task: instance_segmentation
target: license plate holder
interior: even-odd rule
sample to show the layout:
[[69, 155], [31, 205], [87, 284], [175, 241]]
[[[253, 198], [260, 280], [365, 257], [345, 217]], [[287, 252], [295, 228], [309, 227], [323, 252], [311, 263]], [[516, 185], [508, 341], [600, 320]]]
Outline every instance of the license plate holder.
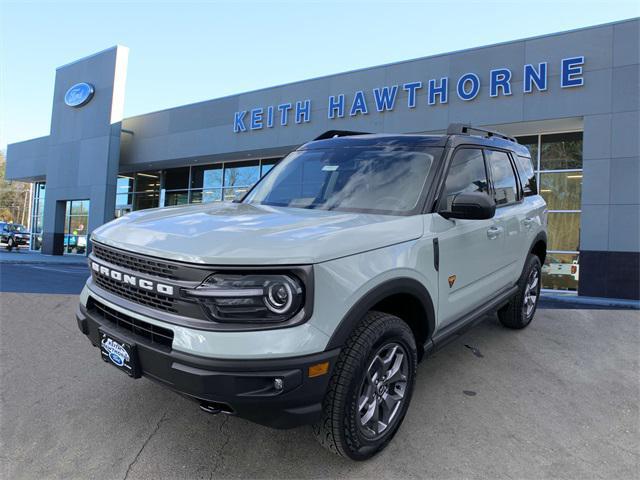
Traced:
[[137, 356], [137, 349], [135, 344], [122, 340], [118, 336], [99, 328], [100, 346], [99, 344], [102, 360], [109, 363], [133, 378], [140, 378], [140, 373], [139, 364]]

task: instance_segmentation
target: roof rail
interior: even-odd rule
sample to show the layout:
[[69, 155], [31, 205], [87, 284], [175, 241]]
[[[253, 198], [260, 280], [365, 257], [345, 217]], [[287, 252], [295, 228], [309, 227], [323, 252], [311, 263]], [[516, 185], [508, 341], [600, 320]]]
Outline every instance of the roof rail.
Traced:
[[467, 124], [457, 123], [453, 123], [449, 125], [447, 131], [447, 135], [470, 135], [472, 131], [483, 133], [486, 138], [495, 137], [493, 136], [517, 143], [517, 140], [513, 137], [511, 137], [500, 132], [490, 130], [472, 126]]
[[313, 140], [320, 140], [334, 138], [336, 137], [351, 136], [369, 134], [369, 132], [345, 131], [347, 130], [330, 130], [323, 133]]

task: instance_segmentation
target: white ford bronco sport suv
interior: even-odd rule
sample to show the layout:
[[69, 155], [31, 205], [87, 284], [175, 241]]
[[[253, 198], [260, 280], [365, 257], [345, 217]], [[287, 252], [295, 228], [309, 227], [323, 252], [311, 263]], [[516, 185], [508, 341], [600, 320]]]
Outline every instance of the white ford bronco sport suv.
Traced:
[[145, 376], [197, 401], [206, 412], [232, 414], [278, 429], [312, 423], [319, 442], [335, 453], [357, 460], [367, 459], [385, 447], [398, 429], [408, 409], [414, 387], [417, 363], [461, 330], [495, 310], [502, 325], [516, 330], [528, 326], [534, 315], [540, 290], [540, 275], [546, 252], [546, 202], [537, 194], [530, 153], [509, 136], [457, 124], [444, 135], [387, 135], [332, 131], [290, 153], [238, 202], [191, 205], [134, 212], [94, 230], [89, 261], [91, 274], [82, 293], [77, 314], [78, 327], [100, 351], [103, 359], [135, 378]]

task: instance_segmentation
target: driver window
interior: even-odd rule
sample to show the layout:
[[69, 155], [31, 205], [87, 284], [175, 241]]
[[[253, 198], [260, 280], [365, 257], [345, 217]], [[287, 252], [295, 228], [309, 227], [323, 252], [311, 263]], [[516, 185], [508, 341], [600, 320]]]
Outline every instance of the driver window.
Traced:
[[488, 192], [488, 186], [486, 170], [482, 150], [480, 149], [464, 148], [456, 152], [450, 166], [445, 185], [444, 194], [441, 204], [441, 209], [450, 210], [453, 199], [457, 194], [475, 192]]

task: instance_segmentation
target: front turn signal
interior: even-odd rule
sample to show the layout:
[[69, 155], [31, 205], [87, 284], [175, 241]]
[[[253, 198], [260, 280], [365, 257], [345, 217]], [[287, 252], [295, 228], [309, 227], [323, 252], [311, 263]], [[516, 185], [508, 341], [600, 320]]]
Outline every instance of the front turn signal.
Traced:
[[328, 373], [329, 369], [329, 362], [325, 362], [313, 365], [308, 368], [308, 378], [312, 378], [324, 375], [324, 374]]

